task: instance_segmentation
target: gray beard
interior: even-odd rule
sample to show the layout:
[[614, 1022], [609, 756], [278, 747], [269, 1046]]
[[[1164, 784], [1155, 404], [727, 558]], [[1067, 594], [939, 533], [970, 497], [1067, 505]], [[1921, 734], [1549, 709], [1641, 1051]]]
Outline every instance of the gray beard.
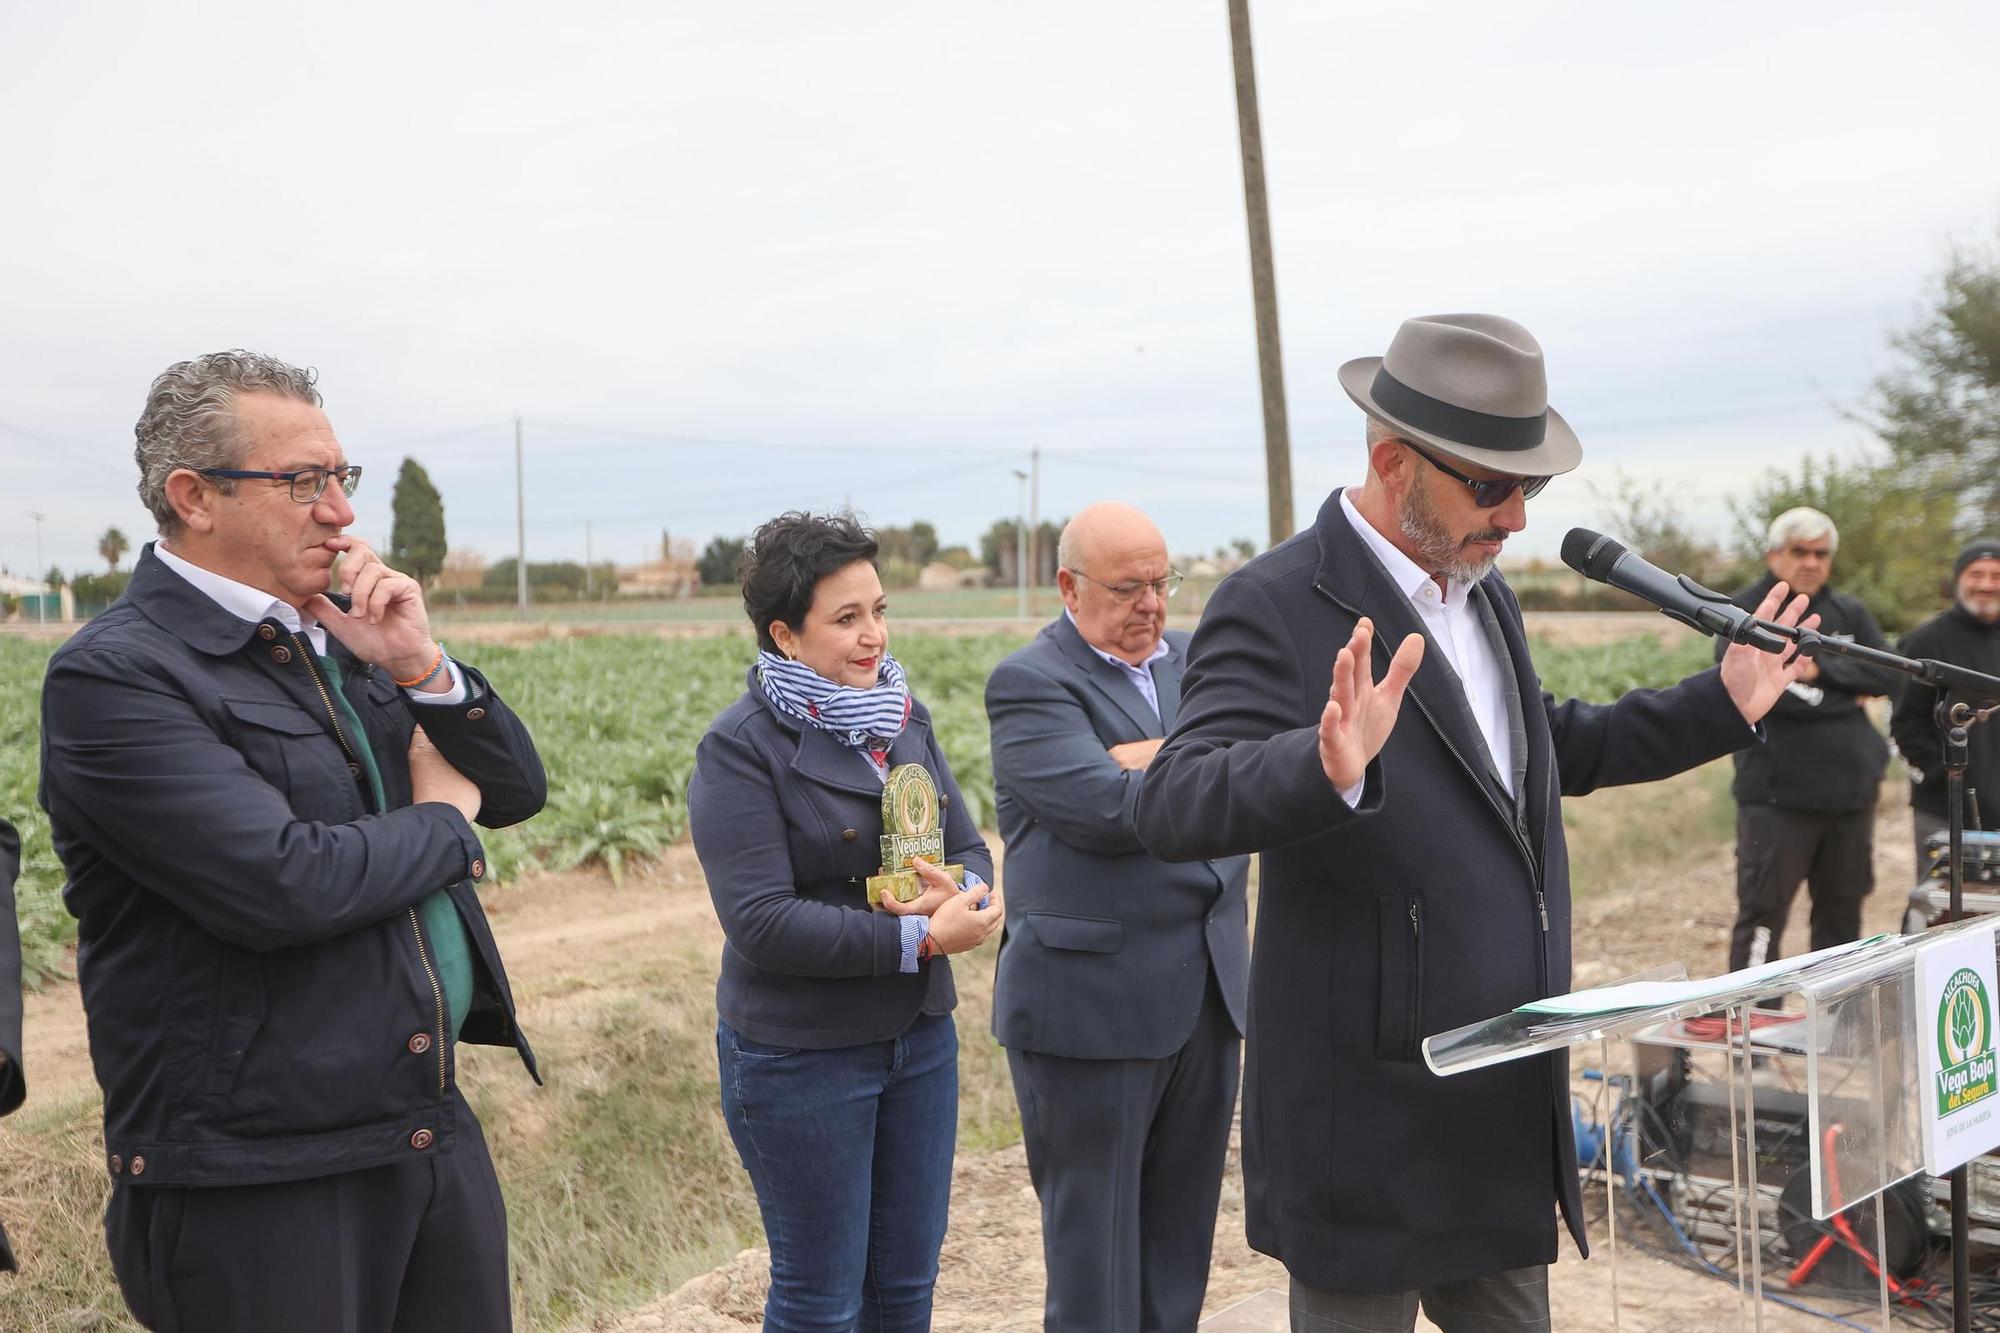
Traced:
[[1504, 540], [1505, 533], [1496, 528], [1480, 530], [1461, 540], [1453, 537], [1431, 503], [1425, 477], [1407, 491], [1397, 517], [1400, 531], [1417, 549], [1417, 563], [1432, 575], [1442, 575], [1450, 582], [1475, 583], [1491, 572], [1497, 556], [1468, 557], [1465, 552], [1466, 543], [1475, 540]]
[[1958, 600], [1959, 606], [1976, 619], [1985, 624], [1993, 624], [2000, 620], [2000, 598], [1989, 597], [1966, 598], [1961, 596]]

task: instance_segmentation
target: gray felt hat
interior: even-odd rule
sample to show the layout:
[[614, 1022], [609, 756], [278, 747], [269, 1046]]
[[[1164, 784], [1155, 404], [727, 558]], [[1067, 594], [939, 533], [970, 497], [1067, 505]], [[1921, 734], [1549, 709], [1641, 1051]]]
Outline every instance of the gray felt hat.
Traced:
[[1575, 469], [1581, 461], [1581, 444], [1567, 423], [1548, 403], [1543, 354], [1535, 338], [1517, 322], [1487, 314], [1446, 314], [1409, 319], [1401, 325], [1384, 356], [1355, 359], [1341, 366], [1337, 375], [1345, 392], [1367, 413], [1422, 446], [1478, 466], [1520, 476], [1555, 475]]

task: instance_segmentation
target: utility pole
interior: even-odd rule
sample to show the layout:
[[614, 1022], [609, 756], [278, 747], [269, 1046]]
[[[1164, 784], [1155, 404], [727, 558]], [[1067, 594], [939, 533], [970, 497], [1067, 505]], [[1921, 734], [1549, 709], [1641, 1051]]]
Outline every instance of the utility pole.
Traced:
[[586, 549], [585, 571], [586, 577], [586, 598], [594, 598], [594, 591], [592, 558], [591, 523], [587, 520], [584, 524], [585, 529]]
[[[46, 577], [46, 568], [42, 566], [43, 551], [42, 546], [42, 525], [46, 515], [39, 511], [30, 510], [25, 512], [35, 521], [36, 531], [36, 563], [39, 573]], [[50, 590], [44, 582], [45, 593], [38, 598], [38, 623], [45, 627], [46, 623], [47, 597]]]
[[1031, 456], [1028, 511], [1030, 586], [1038, 586], [1040, 561], [1039, 556], [1039, 470], [1040, 450], [1038, 445], [1031, 448]]
[[1028, 553], [1026, 515], [1026, 493], [1029, 473], [1019, 469], [1012, 469], [1019, 483], [1017, 494], [1017, 616], [1025, 621], [1028, 617], [1028, 578], [1027, 559]]
[[526, 618], [529, 602], [527, 565], [525, 547], [525, 516], [522, 418], [517, 412], [514, 422], [517, 499], [517, 615]]
[[1249, 236], [1266, 451], [1270, 543], [1274, 545], [1292, 535], [1294, 528], [1288, 426], [1283, 380], [1273, 259], [1248, 4], [1248, 0], [1228, 0], [1246, 210]]

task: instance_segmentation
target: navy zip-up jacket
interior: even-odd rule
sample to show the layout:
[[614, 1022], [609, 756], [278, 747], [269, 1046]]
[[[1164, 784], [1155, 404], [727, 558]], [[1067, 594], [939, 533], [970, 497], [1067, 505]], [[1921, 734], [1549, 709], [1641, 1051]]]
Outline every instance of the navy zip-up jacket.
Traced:
[[[314, 1177], [452, 1150], [455, 1136], [454, 1046], [416, 905], [435, 890], [447, 889], [473, 941], [476, 989], [460, 1040], [515, 1046], [533, 1074], [533, 1056], [517, 1028], [506, 976], [472, 883], [486, 873], [481, 843], [454, 807], [413, 803], [406, 751], [418, 721], [443, 755], [482, 790], [481, 824], [497, 828], [529, 818], [547, 796], [542, 767], [525, 727], [477, 672], [461, 664], [471, 695], [458, 705], [422, 705], [329, 639], [366, 736], [347, 734], [305, 641], [271, 618], [254, 625], [229, 613], [157, 559], [147, 547], [124, 597], [72, 637], [51, 659], [43, 693], [41, 797], [68, 880], [64, 903], [78, 920], [78, 969], [95, 1072], [104, 1094], [106, 1168], [132, 1186], [253, 1184]], [[352, 746], [372, 746], [389, 808], [376, 810]]]

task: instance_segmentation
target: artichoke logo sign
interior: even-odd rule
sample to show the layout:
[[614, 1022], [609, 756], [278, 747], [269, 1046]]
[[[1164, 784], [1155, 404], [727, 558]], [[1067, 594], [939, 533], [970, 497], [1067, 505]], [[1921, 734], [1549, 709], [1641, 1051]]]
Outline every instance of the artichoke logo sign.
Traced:
[[[886, 777], [882, 801], [883, 833], [879, 839], [882, 872], [867, 879], [867, 902], [877, 905], [885, 893], [907, 903], [922, 894], [922, 883], [910, 864], [918, 856], [935, 865], [943, 861], [944, 837], [940, 824], [941, 802], [934, 778], [919, 764], [902, 764], [891, 770]], [[939, 866], [957, 883], [964, 884], [964, 867], [958, 863]]]
[[1996, 1079], [1997, 1060], [1993, 1043], [1993, 1007], [1984, 982], [1977, 970], [1959, 967], [1946, 981], [1938, 1006], [1936, 1035], [1941, 1067], [1934, 1074], [1939, 1116], [1958, 1112], [2000, 1091], [2000, 1079]]

